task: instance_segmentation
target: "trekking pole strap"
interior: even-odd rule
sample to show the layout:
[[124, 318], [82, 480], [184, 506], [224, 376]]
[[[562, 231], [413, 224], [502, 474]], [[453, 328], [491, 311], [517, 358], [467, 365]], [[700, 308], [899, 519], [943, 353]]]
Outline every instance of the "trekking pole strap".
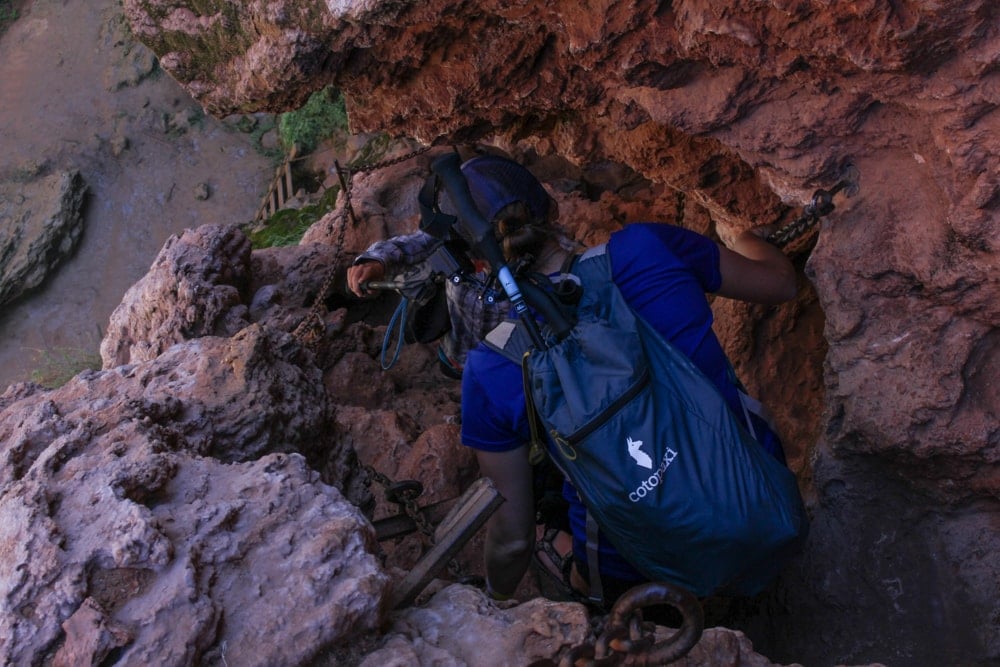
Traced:
[[[391, 319], [387, 327], [381, 350], [380, 363], [383, 370], [390, 370], [398, 360], [404, 343], [405, 324], [407, 319], [408, 301], [406, 297], [403, 296]], [[398, 321], [398, 338], [395, 351], [392, 359], [387, 362], [386, 358], [388, 350], [391, 344], [392, 336], [393, 332], [397, 325]]]

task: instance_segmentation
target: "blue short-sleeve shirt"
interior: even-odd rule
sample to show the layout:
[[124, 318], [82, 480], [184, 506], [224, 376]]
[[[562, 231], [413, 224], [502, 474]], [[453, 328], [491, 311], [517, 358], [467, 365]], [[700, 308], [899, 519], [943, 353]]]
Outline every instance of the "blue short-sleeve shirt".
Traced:
[[[712, 329], [713, 315], [705, 295], [718, 290], [721, 284], [719, 247], [705, 236], [673, 225], [658, 223], [635, 223], [611, 235], [608, 246], [614, 281], [631, 307], [694, 362], [718, 387], [733, 409], [739, 406], [736, 390], [730, 380], [729, 363]], [[462, 442], [473, 449], [496, 452], [509, 451], [526, 444], [530, 437], [520, 366], [481, 344], [469, 353], [463, 375], [462, 402]], [[643, 578], [602, 540], [600, 562], [601, 573], [630, 581]], [[574, 552], [578, 558], [583, 557], [585, 510], [569, 483], [565, 496], [571, 502], [570, 521], [574, 534]]]

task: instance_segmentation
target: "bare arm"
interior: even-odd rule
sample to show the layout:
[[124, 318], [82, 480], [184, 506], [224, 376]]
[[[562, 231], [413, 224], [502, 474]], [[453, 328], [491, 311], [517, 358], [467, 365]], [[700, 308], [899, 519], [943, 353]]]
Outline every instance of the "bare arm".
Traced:
[[485, 549], [486, 578], [492, 591], [504, 596], [512, 596], [528, 567], [534, 544], [534, 509], [531, 466], [528, 461], [528, 448], [526, 445], [507, 452], [476, 452], [477, 458], [482, 475], [491, 478], [505, 501], [488, 521]]
[[772, 226], [762, 226], [747, 230], [738, 236], [731, 249], [720, 248], [720, 267], [722, 281], [718, 294], [725, 297], [768, 304], [778, 304], [793, 299], [797, 292], [795, 269], [790, 261], [780, 249], [763, 239], [772, 230]]

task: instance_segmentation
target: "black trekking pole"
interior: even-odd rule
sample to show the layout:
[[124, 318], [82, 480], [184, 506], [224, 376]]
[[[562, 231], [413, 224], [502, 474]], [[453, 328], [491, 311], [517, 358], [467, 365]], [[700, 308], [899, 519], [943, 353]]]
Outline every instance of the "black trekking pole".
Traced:
[[534, 345], [539, 349], [547, 348], [538, 325], [529, 309], [529, 305], [539, 311], [558, 338], [563, 337], [572, 327], [545, 292], [531, 284], [520, 285], [506, 263], [489, 221], [485, 220], [473, 201], [468, 185], [460, 168], [461, 160], [457, 153], [448, 153], [436, 159], [431, 166], [432, 172], [439, 176], [458, 213], [458, 221], [464, 228], [474, 250], [488, 262], [521, 321], [524, 323]]

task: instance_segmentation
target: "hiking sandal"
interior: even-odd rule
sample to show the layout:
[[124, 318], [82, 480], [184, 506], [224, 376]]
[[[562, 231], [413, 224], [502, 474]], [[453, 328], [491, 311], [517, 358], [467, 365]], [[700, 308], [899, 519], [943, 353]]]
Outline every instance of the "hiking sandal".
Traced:
[[565, 601], [586, 602], [585, 597], [570, 584], [570, 575], [573, 563], [573, 554], [571, 550], [564, 555], [560, 555], [553, 544], [560, 531], [555, 528], [548, 528], [541, 539], [537, 540], [532, 559], [532, 567], [535, 572], [537, 584], [542, 595], [548, 599], [555, 601]]

